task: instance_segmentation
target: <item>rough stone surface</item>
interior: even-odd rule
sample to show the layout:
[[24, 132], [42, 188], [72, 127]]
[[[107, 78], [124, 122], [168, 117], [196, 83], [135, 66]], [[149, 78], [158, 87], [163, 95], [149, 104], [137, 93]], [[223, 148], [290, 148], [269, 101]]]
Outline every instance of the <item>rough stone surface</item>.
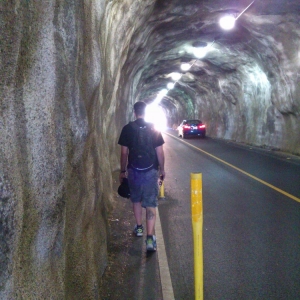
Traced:
[[[0, 47], [1, 58], [0, 79], [0, 260], [0, 299], [85, 299], [99, 299], [99, 283], [107, 263], [107, 214], [110, 208], [112, 186], [111, 171], [117, 166], [113, 159], [109, 159], [111, 152], [116, 150], [113, 139], [119, 130], [115, 125], [116, 120], [115, 111], [122, 105], [115, 95], [118, 85], [120, 69], [126, 58], [131, 35], [152, 9], [152, 1], [15, 1], [0, 1], [0, 20], [1, 24]], [[140, 11], [141, 18], [135, 18]]]
[[[300, 6], [298, 0], [259, 0], [239, 19], [235, 30], [225, 33], [221, 31], [217, 23], [220, 16], [227, 12], [239, 13], [248, 5], [249, 1], [217, 0], [118, 0], [72, 0], [68, 1], [2, 0], [0, 4], [0, 252], [0, 299], [48, 299], [50, 294], [52, 299], [100, 299], [99, 282], [107, 263], [107, 216], [111, 206], [112, 184], [111, 172], [118, 168], [119, 150], [117, 139], [122, 126], [132, 118], [132, 105], [138, 99], [151, 102], [168, 81], [171, 72], [178, 71], [181, 62], [194, 62], [193, 66], [161, 102], [171, 127], [185, 118], [201, 118], [207, 125], [207, 132], [210, 136], [279, 149], [300, 155], [300, 47]], [[205, 58], [196, 60], [190, 50], [194, 42], [211, 43], [214, 39], [213, 49]]]
[[[135, 34], [123, 76], [130, 78], [131, 89], [126, 88], [125, 93], [129, 98], [142, 99], [151, 104], [160, 89], [166, 88], [172, 72], [182, 72], [179, 65], [183, 62], [193, 63], [193, 67], [188, 71], [161, 102], [161, 106], [165, 109], [170, 127], [178, 125], [184, 118], [200, 118], [207, 126], [207, 135], [287, 151], [296, 154], [300, 154], [300, 83], [300, 50], [299, 46], [300, 32], [299, 1], [257, 1], [238, 19], [234, 30], [224, 32], [218, 24], [219, 18], [229, 12], [238, 15], [251, 2], [245, 1], [163, 1], [158, 1], [150, 21]], [[210, 44], [214, 42], [210, 51], [203, 59], [196, 59], [191, 50], [194, 43]]]

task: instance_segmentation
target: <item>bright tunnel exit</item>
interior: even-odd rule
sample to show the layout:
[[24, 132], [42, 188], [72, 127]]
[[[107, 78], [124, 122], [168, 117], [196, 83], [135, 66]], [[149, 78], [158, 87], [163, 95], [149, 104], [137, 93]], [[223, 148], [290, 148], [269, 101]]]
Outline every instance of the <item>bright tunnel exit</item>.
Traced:
[[154, 124], [156, 130], [162, 131], [166, 130], [167, 126], [167, 120], [164, 109], [158, 104], [156, 103], [152, 103], [154, 104], [148, 104], [146, 108], [145, 115], [145, 121], [150, 122]]

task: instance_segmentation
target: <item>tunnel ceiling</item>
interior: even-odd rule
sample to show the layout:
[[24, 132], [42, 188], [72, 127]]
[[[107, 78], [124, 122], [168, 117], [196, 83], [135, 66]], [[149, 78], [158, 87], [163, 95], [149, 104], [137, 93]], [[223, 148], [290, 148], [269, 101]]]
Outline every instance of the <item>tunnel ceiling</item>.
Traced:
[[[273, 105], [273, 110], [284, 115], [291, 114], [299, 117], [299, 92], [296, 96], [291, 94], [297, 87], [297, 81], [294, 80], [299, 71], [300, 59], [300, 5], [299, 0], [277, 0], [271, 1], [257, 0], [238, 18], [234, 29], [226, 31], [219, 26], [219, 19], [226, 14], [233, 14], [236, 18], [252, 1], [221, 1], [217, 0], [201, 1], [180, 1], [162, 0], [156, 2], [153, 12], [147, 23], [137, 30], [131, 42], [127, 60], [124, 69], [126, 73], [126, 78], [132, 78], [132, 98], [145, 101], [151, 103], [161, 89], [166, 88], [167, 83], [171, 81], [170, 74], [174, 72], [181, 72], [183, 76], [161, 101], [161, 105], [165, 108], [171, 123], [178, 123], [183, 118], [195, 117], [204, 118], [207, 123], [217, 119], [223, 123], [222, 135], [239, 135], [230, 123], [229, 118], [248, 119], [252, 117], [244, 113], [252, 104], [251, 114], [255, 115], [255, 110], [260, 110], [259, 103], [265, 102], [267, 97], [270, 104], [262, 110], [268, 110]], [[204, 58], [197, 59], [190, 49], [196, 46], [212, 45], [211, 50]], [[190, 70], [184, 73], [179, 69], [182, 62], [187, 62], [193, 66]], [[290, 87], [285, 90], [283, 80]], [[223, 101], [214, 101], [217, 97]], [[217, 131], [211, 133], [217, 135]], [[243, 135], [247, 134], [244, 129]], [[215, 122], [214, 127], [218, 127]]]

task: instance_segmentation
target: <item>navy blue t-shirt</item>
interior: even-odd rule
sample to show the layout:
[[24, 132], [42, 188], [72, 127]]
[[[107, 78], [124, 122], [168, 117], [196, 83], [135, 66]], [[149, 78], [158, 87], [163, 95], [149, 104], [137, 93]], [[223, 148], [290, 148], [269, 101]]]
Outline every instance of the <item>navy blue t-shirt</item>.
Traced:
[[[126, 125], [125, 125], [122, 130], [119, 139], [118, 143], [119, 145], [128, 147], [130, 149], [132, 148], [134, 136], [134, 129], [130, 123]], [[157, 131], [158, 130], [153, 130], [153, 134], [152, 139], [153, 143], [153, 147], [156, 148], [163, 145], [164, 141], [161, 132]], [[145, 120], [141, 118], [139, 118], [133, 122], [136, 122], [138, 126], [143, 126], [150, 123], [145, 122]], [[158, 169], [158, 161], [156, 158], [155, 169]]]

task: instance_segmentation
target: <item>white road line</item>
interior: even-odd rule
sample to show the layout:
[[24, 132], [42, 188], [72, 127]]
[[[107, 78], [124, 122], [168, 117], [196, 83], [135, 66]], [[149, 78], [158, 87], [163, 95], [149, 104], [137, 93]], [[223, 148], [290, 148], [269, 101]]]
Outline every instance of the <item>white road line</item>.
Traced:
[[157, 208], [156, 217], [156, 221], [155, 230], [157, 242], [157, 251], [159, 266], [161, 281], [162, 288], [163, 300], [175, 300], [173, 290], [168, 263], [163, 236], [160, 219], [159, 212]]

